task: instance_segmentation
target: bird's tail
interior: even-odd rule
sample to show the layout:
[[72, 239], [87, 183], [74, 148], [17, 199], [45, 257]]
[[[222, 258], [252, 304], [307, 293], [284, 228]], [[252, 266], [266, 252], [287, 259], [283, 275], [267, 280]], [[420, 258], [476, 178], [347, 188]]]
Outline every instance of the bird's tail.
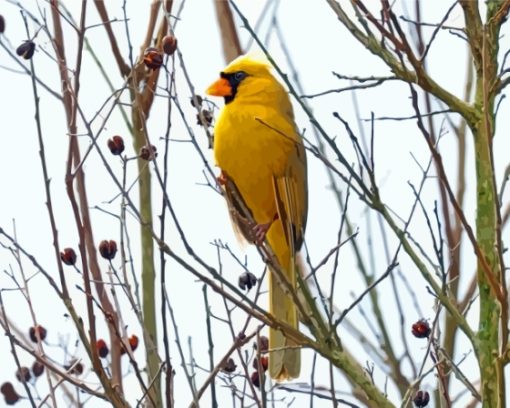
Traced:
[[[280, 381], [299, 377], [301, 363], [299, 346], [292, 340], [286, 337], [281, 330], [270, 328], [269, 339], [269, 346], [270, 350], [269, 361], [269, 371], [271, 378]], [[298, 328], [298, 315], [296, 307], [284, 284], [279, 281], [277, 273], [270, 269], [269, 282], [270, 312], [277, 320], [282, 321], [296, 329]], [[276, 256], [282, 271], [293, 289], [296, 288], [297, 265], [294, 251], [290, 248], [287, 240], [280, 220], [276, 220], [267, 233], [267, 238], [272, 250]]]

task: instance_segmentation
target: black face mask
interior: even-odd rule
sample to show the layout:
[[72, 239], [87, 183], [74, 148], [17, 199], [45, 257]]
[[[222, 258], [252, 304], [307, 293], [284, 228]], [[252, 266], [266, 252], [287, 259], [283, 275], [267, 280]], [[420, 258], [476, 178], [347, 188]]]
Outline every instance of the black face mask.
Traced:
[[232, 94], [224, 97], [225, 103], [226, 104], [230, 103], [234, 98], [237, 92], [238, 85], [248, 76], [244, 71], [236, 71], [238, 72], [229, 73], [221, 72], [219, 77], [226, 79], [230, 85], [232, 90]]

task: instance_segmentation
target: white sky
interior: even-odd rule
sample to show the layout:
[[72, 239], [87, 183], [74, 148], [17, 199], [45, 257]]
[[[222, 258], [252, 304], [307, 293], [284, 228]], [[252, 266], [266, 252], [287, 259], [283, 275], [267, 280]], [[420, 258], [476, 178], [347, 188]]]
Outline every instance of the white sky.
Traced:
[[[34, 115], [34, 105], [29, 77], [1, 69], [0, 81], [2, 85], [0, 119], [2, 125], [0, 157], [0, 227], [11, 232], [14, 219], [19, 241], [51, 274], [57, 274], [45, 202]], [[325, 2], [281, 0], [279, 4], [278, 21], [306, 93], [313, 93], [349, 85], [334, 78], [331, 70], [346, 75], [371, 76], [389, 75], [387, 68], [356, 43], [335, 17]], [[216, 248], [209, 243], [218, 238], [227, 243], [241, 258], [247, 253], [251, 270], [259, 277], [263, 267], [254, 249], [237, 247], [223, 199], [203, 185], [203, 164], [191, 144], [174, 142], [170, 146], [168, 192], [189, 241], [200, 255], [213, 266], [217, 266]], [[375, 130], [377, 178], [387, 205], [406, 218], [412, 205], [413, 194], [407, 182], [419, 185], [421, 172], [414, 158], [424, 167], [429, 156], [426, 144], [412, 121], [378, 121]], [[212, 1], [187, 0], [175, 32], [185, 64], [197, 92], [201, 93], [216, 77], [224, 64]], [[61, 104], [39, 87], [46, 156], [61, 247], [77, 246], [78, 239], [64, 185], [67, 143], [64, 115]], [[175, 312], [182, 343], [188, 357], [187, 338], [192, 337], [195, 361], [202, 367], [208, 367], [202, 285], [189, 274], [170, 261], [167, 267], [168, 292]], [[335, 244], [340, 215], [323, 166], [309, 154], [309, 181], [310, 209], [306, 239], [313, 264], [317, 264]], [[65, 342], [72, 354], [76, 335], [71, 323], [63, 317], [64, 309], [42, 277], [38, 275], [31, 280], [30, 293], [38, 321], [49, 329], [47, 353], [61, 363], [64, 358], [56, 344]], [[439, 82], [458, 96], [463, 92], [466, 60], [464, 41], [441, 31], [430, 53], [429, 69]], [[355, 160], [350, 142], [342, 126], [331, 114], [336, 110], [349, 121], [353, 130], [359, 134], [350, 92], [309, 100], [317, 117], [350, 160]], [[361, 117], [413, 115], [407, 86], [388, 84], [378, 88], [357, 93]], [[118, 214], [120, 199], [107, 204], [118, 193], [94, 151], [84, 164], [90, 204]], [[82, 69], [80, 103], [89, 118], [96, 113], [110, 93], [90, 56], [85, 54]], [[364, 290], [351, 250], [345, 247], [340, 254], [335, 303], [342, 309], [352, 303], [351, 293], [358, 294]], [[359, 229], [358, 241], [366, 253], [366, 242], [371, 237], [376, 253], [375, 276], [382, 274], [388, 265], [382, 249], [378, 224], [372, 219], [372, 233], [366, 229], [366, 211], [353, 196], [348, 210], [352, 221]], [[418, 293], [423, 316], [417, 315], [406, 292], [400, 294], [406, 307], [406, 323], [408, 327], [420, 317], [433, 318], [433, 298], [426, 293], [424, 281], [405, 256], [400, 256], [402, 271]], [[60, 90], [57, 66], [42, 50], [53, 53], [46, 37], [40, 32], [34, 59], [37, 72], [55, 90]], [[26, 36], [18, 8], [4, 0], [0, 2], [0, 13], [6, 17], [6, 32], [1, 41], [8, 40], [14, 49]], [[117, 88], [122, 85], [102, 27], [89, 29], [89, 39]], [[135, 54], [144, 35], [149, 2], [130, 1], [128, 5], [129, 26]], [[26, 303], [18, 291], [5, 291], [3, 295], [7, 313], [24, 332], [32, 324]], [[151, 112], [149, 127], [151, 140], [162, 152], [167, 101], [159, 98]], [[202, 130], [195, 125], [195, 114], [188, 102], [189, 92], [176, 62], [177, 89], [180, 100], [208, 159], [212, 157]], [[96, 243], [103, 239], [118, 239], [119, 228], [115, 218], [92, 209]], [[171, 330], [173, 364], [176, 371], [176, 400], [178, 406], [186, 406], [191, 400]], [[384, 281], [379, 292], [390, 331], [399, 331], [394, 299], [389, 281]], [[125, 135], [127, 156], [134, 156], [121, 116], [115, 112], [98, 141], [106, 153], [106, 139], [115, 134]], [[225, 325], [214, 320], [215, 356], [218, 361], [233, 341]], [[0, 337], [0, 361], [5, 362], [0, 381], [14, 381], [14, 368], [6, 337]], [[455, 177], [456, 164], [454, 135], [448, 132], [440, 143], [450, 174]], [[496, 140], [495, 156], [500, 176], [507, 164], [508, 140], [501, 130]], [[419, 214], [410, 229], [427, 251], [431, 248], [423, 217]], [[439, 22], [449, 5], [424, 3], [424, 21]], [[241, 0], [237, 3], [253, 25], [265, 2]], [[436, 190], [436, 179], [430, 178], [426, 184], [423, 201], [429, 211], [433, 208]], [[276, 37], [271, 35], [269, 45], [273, 56], [287, 73], [289, 69]], [[190, 139], [176, 111], [172, 118], [172, 139]], [[468, 167], [467, 216], [473, 221], [473, 165]], [[2, 271], [11, 269], [19, 277], [19, 270], [8, 250], [1, 249], [0, 264]], [[235, 283], [241, 269], [223, 254], [224, 274]], [[167, 229], [172, 247], [183, 257], [185, 253], [172, 223], [168, 222]], [[67, 53], [70, 64], [74, 64], [76, 43], [71, 30], [66, 29]], [[425, 343], [408, 338], [413, 355], [419, 362], [425, 352]], [[312, 130], [304, 114], [296, 107], [297, 124], [312, 139]], [[140, 335], [140, 329], [124, 301], [128, 332]], [[107, 3], [111, 19], [122, 19], [121, 1]], [[212, 311], [219, 316], [225, 315], [222, 301], [210, 292]], [[369, 358], [347, 333], [346, 342], [363, 362]], [[125, 387], [129, 399], [141, 394], [131, 375]], [[20, 69], [4, 51], [0, 50], [1, 68]], [[113, 24], [127, 60], [124, 24]], [[309, 381], [310, 352], [303, 352], [303, 381]], [[466, 247], [464, 266], [469, 277], [473, 271], [471, 250]], [[447, 24], [457, 26], [463, 24], [460, 9], [455, 9]], [[131, 221], [131, 239], [137, 261], [137, 224]], [[90, 1], [87, 25], [97, 24], [99, 19]], [[332, 266], [328, 264], [319, 277], [327, 289]], [[368, 334], [368, 328], [356, 308], [351, 317]], [[340, 374], [335, 373], [336, 385], [341, 392], [350, 390]], [[0, 288], [13, 288], [13, 280], [1, 273]], [[107, 155], [117, 175], [121, 176], [121, 163], [117, 158]], [[505, 129], [507, 104], [502, 102], [500, 130]], [[79, 291], [73, 290], [73, 300], [82, 308], [85, 302]], [[135, 161], [129, 163], [128, 180], [136, 179]], [[374, 374], [378, 385], [383, 386], [385, 375], [378, 368]], [[36, 1], [24, 1], [23, 5], [37, 14]], [[36, 272], [25, 259], [22, 264], [28, 276]], [[69, 270], [69, 280], [80, 285], [81, 277]], [[248, 42], [249, 34], [239, 26], [243, 45]], [[230, 400], [228, 390], [222, 390], [221, 395], [228, 407]], [[468, 361], [470, 379], [476, 378], [475, 367]], [[155, 216], [160, 213], [160, 196], [156, 193]], [[207, 375], [199, 371], [196, 382], [199, 387]], [[423, 386], [431, 392], [434, 386], [433, 376]], [[370, 134], [370, 122], [361, 122], [364, 133]], [[390, 399], [397, 403], [395, 389], [388, 388]], [[389, 240], [391, 257], [397, 245], [393, 238]], [[82, 137], [82, 152], [89, 146], [88, 137]], [[327, 375], [320, 374], [317, 382], [327, 385]], [[262, 23], [260, 35], [265, 38], [268, 24]], [[370, 303], [366, 300], [360, 304], [367, 313], [370, 309]], [[316, 400], [314, 407], [329, 406], [328, 402]], [[24, 364], [30, 365], [33, 359], [22, 354]], [[66, 1], [66, 5], [77, 11], [77, 3]], [[239, 313], [236, 320], [240, 328], [244, 317]], [[142, 349], [135, 353], [143, 365]], [[210, 397], [207, 393], [202, 400], [207, 407]], [[106, 336], [105, 328], [98, 327], [98, 333]], [[404, 5], [412, 9], [414, 2], [406, 1]], [[473, 157], [469, 141], [468, 161]], [[320, 362], [318, 372], [328, 367]], [[308, 403], [308, 399], [302, 399], [296, 406]], [[400, 352], [400, 339], [396, 336], [397, 348]], [[282, 393], [288, 402], [293, 396]], [[476, 324], [475, 312], [469, 318]], [[30, 23], [32, 34], [37, 27]], [[157, 165], [163, 166], [160, 154]], [[468, 350], [466, 345], [457, 356]]]

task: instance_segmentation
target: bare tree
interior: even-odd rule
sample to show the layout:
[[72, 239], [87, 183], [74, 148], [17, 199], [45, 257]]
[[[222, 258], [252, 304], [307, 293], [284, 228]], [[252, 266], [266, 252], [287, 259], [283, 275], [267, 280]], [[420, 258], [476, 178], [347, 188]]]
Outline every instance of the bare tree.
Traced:
[[[177, 146], [187, 145], [202, 199], [224, 201], [211, 154], [217, 103], [201, 96], [186, 57], [188, 50], [177, 40], [186, 2], [154, 1], [146, 7], [147, 16], [135, 15], [129, 5], [85, 0], [78, 6], [56, 1], [31, 5], [3, 2], [10, 11], [0, 18], [3, 79], [23, 72], [35, 113], [31, 144], [38, 147], [40, 167], [27, 163], [27, 170], [42, 178], [42, 196], [34, 199], [45, 203], [52, 247], [52, 260], [47, 259], [48, 246], [27, 246], [16, 221], [10, 226], [0, 224], [3, 278], [0, 293], [0, 320], [13, 358], [18, 386], [6, 377], [0, 390], [9, 405], [24, 399], [32, 406], [79, 406], [101, 402], [115, 406], [202, 406], [207, 394], [212, 406], [367, 406], [371, 407], [416, 406], [465, 406], [504, 407], [506, 402], [505, 368], [508, 363], [508, 295], [502, 233], [510, 214], [504, 193], [510, 170], [500, 171], [495, 149], [498, 115], [509, 81], [503, 33], [510, 5], [509, 1], [457, 1], [433, 6], [442, 13], [438, 21], [427, 21], [429, 3], [340, 1], [327, 0], [319, 5], [347, 31], [359, 50], [348, 50], [331, 38], [322, 38], [326, 52], [352, 56], [368, 51], [382, 65], [366, 76], [335, 69], [331, 77], [342, 86], [306, 94], [294, 57], [297, 52], [284, 37], [287, 20], [280, 3], [268, 1], [259, 11], [258, 21], [248, 18], [237, 1], [213, 1], [225, 63], [256, 45], [265, 55], [278, 78], [286, 85], [305, 128], [303, 135], [311, 167], [322, 172], [334, 209], [324, 214], [333, 234], [331, 243], [314, 235], [306, 238], [302, 270], [294, 290], [266, 242], [248, 250], [248, 259], [223, 238], [203, 239], [215, 216], [206, 213], [199, 238], [185, 220], [192, 208], [184, 208], [171, 177], [180, 170], [171, 159]], [[415, 145], [410, 155], [418, 177], [399, 187], [411, 197], [406, 201], [387, 188], [379, 150], [388, 121], [396, 133], [402, 125]], [[268, 356], [266, 327], [277, 329], [306, 352], [307, 367], [299, 382], [273, 383], [266, 373]], [[468, 58], [459, 80], [466, 82], [460, 95], [442, 84], [434, 68], [436, 46], [453, 42], [467, 48]], [[299, 331], [267, 312], [265, 290], [268, 264], [300, 312], [301, 326]], [[49, 336], [63, 328], [40, 312], [40, 287], [71, 323], [66, 341], [51, 342]], [[387, 116], [359, 103], [365, 92], [386, 92], [396, 115]], [[61, 136], [48, 135], [49, 123], [43, 112], [48, 101], [63, 105]], [[58, 146], [65, 145], [65, 179], [56, 179], [52, 161]], [[235, 185], [229, 187], [241, 217], [255, 223]], [[201, 327], [202, 339], [182, 331], [183, 319]], [[191, 280], [187, 306], [179, 302], [185, 279]], [[9, 38], [10, 26], [24, 27], [24, 40]], [[355, 114], [346, 113], [339, 107], [349, 97]], [[309, 26], [320, 37], [320, 21], [309, 22]], [[330, 68], [316, 64], [317, 75], [327, 75]], [[91, 70], [104, 86], [90, 85]], [[87, 96], [93, 86], [96, 94], [92, 104]], [[146, 357], [134, 354], [140, 343]], [[470, 200], [469, 186], [477, 186]], [[203, 37], [192, 40], [203, 47]]]

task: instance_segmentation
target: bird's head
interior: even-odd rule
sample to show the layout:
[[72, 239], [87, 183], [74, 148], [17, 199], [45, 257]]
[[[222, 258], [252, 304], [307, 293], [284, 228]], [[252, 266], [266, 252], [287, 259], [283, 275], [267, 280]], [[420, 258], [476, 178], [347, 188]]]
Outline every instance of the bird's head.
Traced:
[[270, 72], [270, 67], [267, 63], [256, 60], [248, 56], [240, 56], [231, 62], [220, 74], [220, 78], [208, 87], [206, 91], [208, 95], [224, 97], [226, 105], [235, 100], [254, 100], [262, 94], [276, 96], [275, 93], [285, 93], [284, 89], [273, 76]]

